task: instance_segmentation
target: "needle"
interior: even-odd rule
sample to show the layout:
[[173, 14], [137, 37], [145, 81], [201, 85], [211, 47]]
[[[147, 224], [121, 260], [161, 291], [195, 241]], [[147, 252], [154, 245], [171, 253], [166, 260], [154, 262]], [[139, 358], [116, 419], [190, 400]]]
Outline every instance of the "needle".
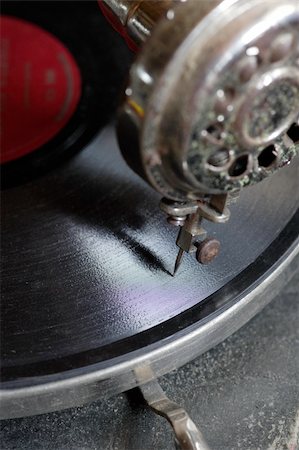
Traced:
[[180, 248], [175, 262], [175, 266], [173, 276], [175, 275], [181, 263], [184, 252], [185, 251], [181, 248]]

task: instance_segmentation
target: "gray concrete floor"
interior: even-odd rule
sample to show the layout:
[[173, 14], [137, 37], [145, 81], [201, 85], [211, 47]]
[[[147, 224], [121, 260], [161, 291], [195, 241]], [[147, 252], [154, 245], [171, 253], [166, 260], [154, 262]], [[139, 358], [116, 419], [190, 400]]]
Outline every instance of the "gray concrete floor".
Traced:
[[[255, 318], [238, 332], [217, 347], [182, 368], [160, 380], [162, 385], [169, 397], [185, 407], [193, 419], [200, 427], [213, 450], [294, 450], [299, 448], [298, 438], [299, 428], [299, 345], [299, 272], [279, 296]], [[135, 391], [103, 401], [99, 401], [84, 407], [28, 418], [5, 421], [1, 422], [1, 449], [10, 450], [56, 449], [61, 450], [96, 450], [100, 449], [115, 450], [174, 450], [172, 431], [166, 421], [144, 407]]]

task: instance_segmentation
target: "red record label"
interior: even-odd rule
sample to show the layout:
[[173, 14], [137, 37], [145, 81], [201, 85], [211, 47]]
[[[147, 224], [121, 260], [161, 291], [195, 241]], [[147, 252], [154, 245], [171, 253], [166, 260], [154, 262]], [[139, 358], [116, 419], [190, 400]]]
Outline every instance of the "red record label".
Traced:
[[30, 153], [46, 143], [58, 133], [67, 123], [75, 111], [81, 97], [81, 78], [79, 69], [75, 60], [67, 48], [54, 36], [35, 25], [19, 19], [3, 15], [0, 19], [1, 41], [1, 161], [3, 163], [11, 161]]

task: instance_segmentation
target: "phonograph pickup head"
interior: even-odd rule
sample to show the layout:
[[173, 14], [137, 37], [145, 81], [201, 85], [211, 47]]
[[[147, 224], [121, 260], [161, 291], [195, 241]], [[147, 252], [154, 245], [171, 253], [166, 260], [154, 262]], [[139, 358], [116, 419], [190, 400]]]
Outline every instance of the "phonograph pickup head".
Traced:
[[131, 48], [138, 51], [137, 57], [131, 68], [128, 83], [119, 115], [118, 128], [119, 143], [124, 157], [130, 166], [156, 190], [162, 194], [161, 209], [167, 214], [169, 222], [180, 227], [177, 243], [180, 249], [176, 264], [176, 270], [184, 252], [196, 252], [198, 262], [205, 263], [212, 261], [219, 251], [219, 241], [209, 239], [201, 226], [202, 219], [225, 223], [229, 218], [228, 205], [243, 188], [257, 183], [270, 176], [293, 159], [299, 148], [299, 4], [297, 0], [262, 2], [258, 0], [221, 0], [202, 2], [197, 0], [179, 1], [152, 1], [104, 0], [99, 4], [114, 26], [125, 38]]

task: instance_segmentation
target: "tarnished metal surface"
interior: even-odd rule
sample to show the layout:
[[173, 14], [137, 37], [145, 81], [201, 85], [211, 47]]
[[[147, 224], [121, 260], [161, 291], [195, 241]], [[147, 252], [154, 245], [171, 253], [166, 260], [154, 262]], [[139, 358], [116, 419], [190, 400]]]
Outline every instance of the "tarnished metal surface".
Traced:
[[[192, 420], [184, 408], [183, 408], [168, 398], [156, 379], [154, 374], [149, 367], [143, 366], [145, 367], [140, 367], [135, 370], [136, 375], [140, 383], [140, 390], [148, 406], [156, 413], [167, 419], [174, 430], [176, 447], [182, 450], [210, 450], [202, 434]], [[149, 381], [147, 380], [150, 378], [154, 378]]]
[[289, 162], [299, 150], [299, 6], [297, 0], [249, 1], [241, 0], [217, 2], [203, 2], [196, 0], [189, 0], [181, 4], [176, 1], [176, 6], [155, 26], [132, 67], [124, 103], [120, 117], [119, 134], [122, 151], [129, 164], [159, 192], [166, 197], [179, 201], [202, 198], [204, 194], [219, 194], [236, 191], [261, 181]]
[[[192, 251], [199, 242], [197, 232], [202, 218], [221, 223], [228, 220], [230, 213], [226, 205], [230, 194], [236, 195], [244, 188], [262, 181], [290, 162], [299, 151], [299, 3], [295, 0], [263, 2], [259, 0], [186, 1], [104, 0], [105, 4], [137, 44], [144, 42], [139, 55], [132, 67], [119, 116], [118, 133], [122, 153], [132, 169], [167, 199], [174, 201], [179, 214], [168, 214], [168, 223], [181, 227], [177, 241], [179, 249], [174, 272], [178, 269], [184, 252]], [[186, 203], [199, 201], [196, 215], [185, 215]], [[192, 233], [188, 229], [188, 224], [196, 218]]]
[[207, 238], [199, 244], [197, 250], [197, 254], [196, 256], [198, 261], [202, 264], [207, 264], [211, 262], [218, 256], [220, 248], [220, 243], [217, 239], [211, 238]]

